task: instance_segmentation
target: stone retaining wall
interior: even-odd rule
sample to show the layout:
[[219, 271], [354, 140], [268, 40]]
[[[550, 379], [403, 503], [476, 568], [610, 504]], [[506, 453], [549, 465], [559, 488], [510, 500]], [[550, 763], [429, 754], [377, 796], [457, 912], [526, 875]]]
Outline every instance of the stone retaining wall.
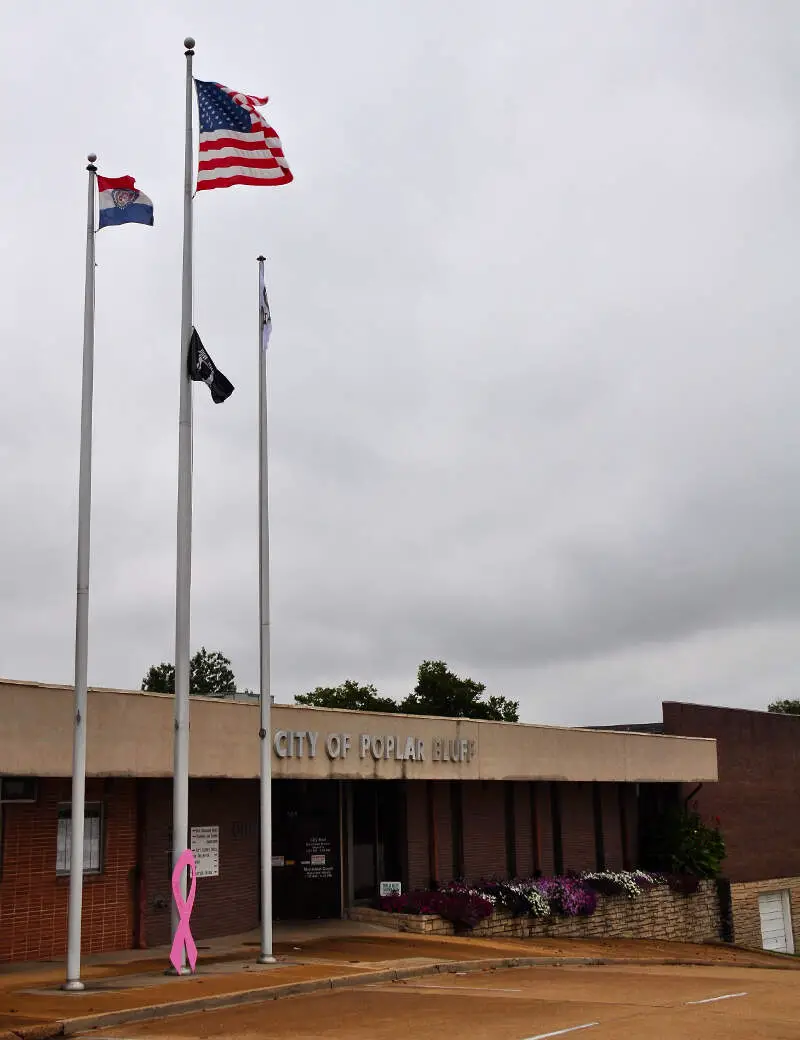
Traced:
[[[667, 886], [659, 886], [632, 899], [622, 896], [599, 896], [595, 913], [588, 917], [516, 918], [505, 912], [497, 912], [466, 934], [481, 937], [627, 938], [656, 939], [689, 942], [719, 941], [720, 935], [720, 905], [715, 881], [700, 882], [695, 894], [687, 896], [672, 892]], [[401, 931], [429, 934], [452, 935], [457, 933], [452, 923], [434, 915], [396, 914], [365, 908], [351, 908], [348, 912], [349, 919], [378, 924]]]

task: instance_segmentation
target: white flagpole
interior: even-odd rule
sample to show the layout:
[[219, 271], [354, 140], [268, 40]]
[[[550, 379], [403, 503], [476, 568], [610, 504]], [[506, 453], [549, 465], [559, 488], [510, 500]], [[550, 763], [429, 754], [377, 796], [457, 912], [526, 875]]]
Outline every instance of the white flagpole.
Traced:
[[[177, 521], [176, 617], [175, 658], [173, 805], [173, 870], [182, 852], [189, 847], [188, 817], [189, 797], [189, 710], [191, 546], [192, 512], [192, 393], [188, 370], [188, 353], [192, 327], [192, 268], [193, 254], [192, 231], [193, 146], [193, 87], [192, 64], [195, 42], [190, 36], [184, 40], [186, 63], [186, 106], [182, 304], [180, 370], [179, 443]], [[179, 924], [178, 907], [172, 905], [172, 935], [174, 940]], [[180, 887], [182, 898], [186, 899], [186, 871], [181, 876]], [[184, 948], [181, 952], [181, 973], [186, 970]]]
[[84, 822], [85, 800], [89, 582], [91, 492], [92, 426], [95, 280], [95, 215], [96, 155], [88, 154], [88, 192], [82, 388], [80, 452], [75, 657], [73, 757], [70, 836], [70, 874], [68, 912], [67, 968], [64, 990], [79, 991], [85, 989], [81, 979], [81, 934], [84, 857]]
[[264, 273], [264, 257], [259, 255], [259, 335], [258, 340], [259, 362], [259, 565], [260, 679], [260, 842], [262, 911], [261, 916], [261, 951], [258, 963], [271, 963], [275, 961], [273, 954], [272, 865], [271, 718], [270, 643], [269, 544], [268, 493], [267, 386], [266, 348], [269, 331], [267, 324], [268, 314]]

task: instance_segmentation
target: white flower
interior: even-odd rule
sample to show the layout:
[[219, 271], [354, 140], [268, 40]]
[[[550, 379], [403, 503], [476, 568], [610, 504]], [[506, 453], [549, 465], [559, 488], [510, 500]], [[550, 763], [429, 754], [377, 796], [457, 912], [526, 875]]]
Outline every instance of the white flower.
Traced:
[[627, 871], [607, 871], [585, 872], [581, 875], [584, 880], [590, 881], [594, 880], [605, 881], [617, 886], [627, 898], [633, 899], [640, 895], [643, 885], [654, 885], [663, 883], [663, 879], [657, 875], [648, 873], [637, 869], [631, 872]]

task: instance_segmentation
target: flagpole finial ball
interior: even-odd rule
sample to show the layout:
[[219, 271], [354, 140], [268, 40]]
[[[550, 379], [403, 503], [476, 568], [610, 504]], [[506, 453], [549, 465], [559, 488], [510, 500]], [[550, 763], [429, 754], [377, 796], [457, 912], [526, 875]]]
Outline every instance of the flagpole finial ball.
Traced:
[[184, 45], [187, 50], [192, 50], [195, 46], [195, 39], [189, 36], [184, 39]]
[[97, 158], [96, 154], [92, 152], [87, 155], [87, 158], [88, 162], [92, 163], [92, 164], [96, 162]]

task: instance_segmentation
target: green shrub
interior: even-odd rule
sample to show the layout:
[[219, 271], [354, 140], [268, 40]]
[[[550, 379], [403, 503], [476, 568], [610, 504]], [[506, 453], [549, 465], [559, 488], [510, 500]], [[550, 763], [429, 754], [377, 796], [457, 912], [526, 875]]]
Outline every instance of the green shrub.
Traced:
[[649, 865], [653, 869], [674, 875], [690, 875], [700, 878], [717, 878], [720, 874], [726, 851], [718, 820], [712, 825], [705, 824], [697, 812], [681, 806], [675, 806], [668, 809], [654, 822], [650, 832], [647, 852]]

